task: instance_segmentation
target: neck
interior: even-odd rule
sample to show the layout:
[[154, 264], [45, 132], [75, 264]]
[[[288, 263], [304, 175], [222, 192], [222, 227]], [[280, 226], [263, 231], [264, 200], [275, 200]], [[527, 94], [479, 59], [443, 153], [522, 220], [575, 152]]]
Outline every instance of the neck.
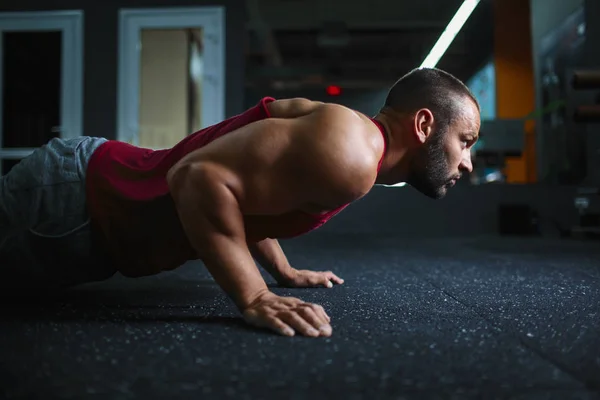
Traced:
[[387, 150], [381, 165], [381, 167], [375, 184], [383, 184], [388, 185], [405, 182], [408, 175], [409, 163], [409, 147], [406, 140], [405, 130], [399, 122], [399, 118], [394, 118], [387, 113], [383, 111], [373, 118], [381, 123], [384, 128], [387, 141]]

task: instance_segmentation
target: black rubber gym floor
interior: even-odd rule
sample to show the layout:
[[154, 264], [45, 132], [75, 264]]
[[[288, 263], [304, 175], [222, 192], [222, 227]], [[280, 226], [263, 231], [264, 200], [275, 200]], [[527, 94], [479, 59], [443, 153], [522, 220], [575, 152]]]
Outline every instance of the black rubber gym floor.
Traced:
[[30, 300], [3, 295], [3, 322], [0, 331], [0, 395], [7, 399], [298, 399], [481, 399], [600, 399], [600, 243], [552, 239], [501, 238], [422, 240], [366, 236], [315, 234], [282, 244], [296, 268], [331, 269], [345, 279], [345, 284], [331, 289], [283, 289], [272, 285], [275, 292], [322, 304], [332, 318], [332, 338], [288, 338], [247, 327], [201, 265], [187, 265], [175, 272], [138, 280], [116, 278], [102, 284], [89, 285], [48, 299]]

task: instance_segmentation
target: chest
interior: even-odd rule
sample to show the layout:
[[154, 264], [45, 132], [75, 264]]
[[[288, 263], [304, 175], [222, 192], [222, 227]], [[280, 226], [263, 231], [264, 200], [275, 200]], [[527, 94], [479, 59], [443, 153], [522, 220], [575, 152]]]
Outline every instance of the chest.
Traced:
[[341, 207], [335, 210], [316, 214], [300, 211], [296, 211], [274, 216], [245, 216], [244, 219], [246, 230], [246, 235], [249, 240], [259, 241], [267, 238], [282, 239], [296, 237], [316, 229], [322, 226], [345, 207]]

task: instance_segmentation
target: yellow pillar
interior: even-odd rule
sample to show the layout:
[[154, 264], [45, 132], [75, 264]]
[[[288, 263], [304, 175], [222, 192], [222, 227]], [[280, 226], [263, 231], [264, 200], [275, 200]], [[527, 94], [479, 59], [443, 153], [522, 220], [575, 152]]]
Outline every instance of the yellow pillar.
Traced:
[[[535, 109], [535, 83], [532, 50], [530, 4], [529, 0], [494, 0], [494, 52], [496, 76], [497, 110], [497, 118], [518, 119], [523, 118]], [[535, 182], [536, 178], [535, 143], [535, 127], [532, 121], [527, 121], [524, 126], [525, 134], [525, 146], [521, 157], [510, 157], [506, 159], [506, 168], [505, 172], [509, 183], [524, 183]]]

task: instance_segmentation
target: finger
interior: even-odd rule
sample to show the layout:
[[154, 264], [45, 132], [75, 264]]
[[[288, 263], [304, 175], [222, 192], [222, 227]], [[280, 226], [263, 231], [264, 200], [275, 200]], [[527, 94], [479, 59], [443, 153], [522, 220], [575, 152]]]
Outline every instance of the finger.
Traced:
[[327, 274], [324, 272], [311, 272], [307, 274], [306, 273], [304, 282], [298, 281], [295, 282], [297, 286], [304, 287], [318, 287], [323, 286], [328, 287], [332, 287], [333, 285], [329, 280]]
[[314, 311], [315, 313], [323, 318], [329, 323], [331, 320], [331, 319], [322, 306], [317, 304], [311, 303], [307, 303]]
[[304, 303], [300, 309], [300, 314], [304, 317], [310, 322], [318, 329], [322, 324], [328, 324], [330, 320], [321, 307], [315, 304], [309, 303]]
[[243, 313], [243, 317], [246, 322], [252, 325], [259, 327], [263, 327], [264, 325], [260, 319], [258, 317], [257, 313], [253, 310], [248, 310]]
[[316, 272], [312, 272], [309, 276], [307, 280], [309, 286], [316, 287], [323, 285], [326, 285], [326, 277], [322, 274], [324, 273]]
[[317, 272], [312, 274], [309, 281], [311, 286], [315, 287], [322, 286], [329, 288], [333, 287], [333, 285], [330, 280], [329, 278], [329, 274], [326, 272]]
[[328, 273], [328, 278], [334, 283], [339, 284], [343, 284], [344, 282], [345, 281], [333, 273], [331, 272]]
[[294, 336], [295, 332], [291, 327], [279, 319], [275, 317], [270, 317], [265, 321], [268, 328], [269, 328], [285, 336]]
[[307, 306], [302, 308], [299, 313], [302, 317], [316, 329], [319, 330], [320, 334], [324, 336], [331, 336], [331, 327], [328, 322], [326, 318], [318, 313], [311, 307]]
[[291, 327], [298, 332], [306, 336], [317, 337], [320, 335], [319, 331], [316, 329], [309, 323], [301, 317], [298, 313], [293, 311], [285, 312], [277, 316], [285, 323]]
[[[277, 330], [284, 334], [289, 333], [289, 330], [286, 332], [284, 323], [278, 324], [274, 317], [268, 317], [262, 316], [257, 313], [253, 311], [243, 313], [244, 320], [249, 324], [258, 328], [267, 328]], [[290, 329], [293, 335], [293, 330]]]
[[272, 309], [276, 311], [283, 311], [288, 309], [291, 307], [295, 307], [303, 303], [304, 301], [300, 299], [292, 297], [282, 297], [280, 302], [272, 306]]

